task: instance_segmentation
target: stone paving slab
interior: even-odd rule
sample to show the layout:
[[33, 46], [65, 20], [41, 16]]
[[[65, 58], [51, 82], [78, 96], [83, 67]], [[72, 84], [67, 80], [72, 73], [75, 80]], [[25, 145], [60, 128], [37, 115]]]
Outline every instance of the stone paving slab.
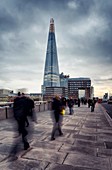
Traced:
[[105, 146], [104, 142], [91, 141], [85, 140], [79, 139], [81, 140], [77, 139], [76, 140], [75, 142], [77, 146], [85, 146], [95, 148], [101, 148], [99, 147], [104, 148]]
[[66, 152], [65, 154], [63, 153], [58, 152], [54, 151], [56, 152], [46, 149], [42, 148], [44, 149], [40, 148], [38, 148], [30, 150], [30, 152], [28, 152], [24, 155], [21, 157], [23, 158], [35, 160], [40, 160], [49, 162], [53, 162], [62, 164], [63, 161], [66, 156]]
[[98, 149], [91, 147], [93, 148], [85, 146], [83, 145], [84, 146], [78, 145], [76, 145], [76, 144], [72, 146], [68, 144], [66, 144], [62, 146], [60, 150], [60, 152], [63, 152], [76, 154], [79, 153], [77, 154], [82, 153], [83, 153], [87, 155], [91, 155], [95, 156], [96, 154], [96, 150]]
[[47, 167], [49, 163], [47, 162], [41, 161], [29, 160], [20, 158], [19, 160], [13, 161], [12, 162], [9, 160], [4, 162], [0, 164], [0, 169], [3, 170], [43, 170]]
[[[56, 138], [54, 141], [50, 141], [53, 123], [51, 116], [52, 112], [49, 111], [37, 113], [38, 122], [37, 124], [30, 122], [30, 125], [28, 129], [29, 133], [28, 138], [31, 148], [26, 151], [23, 150], [23, 145], [21, 141], [21, 136], [17, 137], [18, 135], [17, 130], [17, 126], [14, 119], [9, 119], [0, 121], [0, 169], [7, 170], [12, 170], [10, 169], [17, 170], [31, 170], [29, 169], [36, 170], [34, 169], [41, 170], [112, 170], [112, 151], [111, 147], [112, 143], [112, 127], [108, 122], [105, 116], [104, 110], [102, 109], [101, 105], [97, 104], [94, 112], [91, 112], [87, 105], [82, 105], [79, 109], [76, 105], [74, 108], [74, 114], [70, 115], [66, 114], [64, 117], [62, 129], [63, 129], [64, 136], [59, 137], [57, 132]], [[18, 146], [18, 150], [14, 157], [8, 157], [13, 147]]]
[[86, 168], [90, 168], [92, 167], [96, 170], [96, 169], [103, 170], [110, 170], [109, 161], [107, 158], [102, 158], [88, 155], [75, 153], [76, 154], [69, 154], [66, 159], [64, 163], [64, 164], [68, 164], [73, 166], [76, 165], [74, 166], [79, 166], [79, 167], [81, 166]]
[[75, 166], [65, 164], [61, 165], [57, 164], [51, 164], [45, 169], [48, 170], [100, 170], [98, 169], [95, 168], [95, 169], [92, 167], [90, 168], [82, 166], [77, 166], [73, 165]]

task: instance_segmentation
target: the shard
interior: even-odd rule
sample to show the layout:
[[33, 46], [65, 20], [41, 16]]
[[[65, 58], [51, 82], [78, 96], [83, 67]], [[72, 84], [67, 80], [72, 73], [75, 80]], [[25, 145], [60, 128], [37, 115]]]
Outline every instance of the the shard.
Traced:
[[54, 22], [53, 17], [52, 19], [51, 17], [49, 30], [48, 41], [46, 55], [45, 67], [44, 72], [43, 88], [42, 92], [43, 91], [45, 91], [45, 87], [59, 87], [60, 85], [59, 69], [58, 62], [57, 49], [56, 44], [55, 33]]

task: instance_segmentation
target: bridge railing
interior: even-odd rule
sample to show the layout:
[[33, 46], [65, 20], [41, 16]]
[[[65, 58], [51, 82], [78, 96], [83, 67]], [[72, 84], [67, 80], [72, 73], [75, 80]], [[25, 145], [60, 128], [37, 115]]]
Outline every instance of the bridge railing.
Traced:
[[[9, 119], [7, 118], [12, 118], [14, 116], [13, 111], [13, 102], [8, 102], [6, 103], [0, 103], [0, 120]], [[35, 102], [35, 109], [36, 113], [45, 111], [50, 110], [51, 110], [51, 102], [43, 101], [38, 101], [40, 102]]]

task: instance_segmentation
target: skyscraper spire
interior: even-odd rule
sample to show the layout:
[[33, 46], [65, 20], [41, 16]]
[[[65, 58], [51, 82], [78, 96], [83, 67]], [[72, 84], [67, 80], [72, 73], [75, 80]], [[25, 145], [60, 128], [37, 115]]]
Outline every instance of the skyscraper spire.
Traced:
[[59, 88], [60, 84], [59, 71], [58, 63], [57, 50], [55, 36], [54, 25], [54, 21], [52, 17], [50, 20], [49, 34], [48, 37], [48, 41], [46, 55], [45, 67], [44, 72], [44, 76], [43, 87], [45, 90], [45, 87], [54, 87], [58, 86]]
[[52, 17], [50, 20], [50, 27], [49, 32], [55, 32], [54, 25], [54, 21]]

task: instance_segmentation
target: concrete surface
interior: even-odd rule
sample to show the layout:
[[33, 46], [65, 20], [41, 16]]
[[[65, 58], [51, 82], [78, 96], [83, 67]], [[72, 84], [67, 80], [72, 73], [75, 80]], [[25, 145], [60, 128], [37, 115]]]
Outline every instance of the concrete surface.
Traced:
[[[27, 151], [23, 150], [23, 145], [21, 140], [21, 136], [18, 136], [16, 123], [14, 119], [1, 120], [0, 123], [0, 169], [3, 170], [64, 170], [112, 170], [112, 127], [109, 121], [105, 115], [106, 111], [102, 107], [100, 104], [96, 104], [95, 112], [90, 112], [90, 108], [87, 107], [87, 105], [81, 105], [81, 107], [74, 106], [74, 115], [69, 115], [67, 111], [64, 117], [62, 129], [63, 129], [63, 136], [56, 135], [56, 139], [53, 141], [50, 140], [53, 123], [51, 117], [52, 112], [48, 111], [44, 112], [40, 112], [37, 114], [38, 120], [37, 124], [31, 121], [28, 129], [29, 133], [28, 138], [30, 145], [30, 147]], [[12, 151], [16, 151], [14, 156], [9, 156]]]

